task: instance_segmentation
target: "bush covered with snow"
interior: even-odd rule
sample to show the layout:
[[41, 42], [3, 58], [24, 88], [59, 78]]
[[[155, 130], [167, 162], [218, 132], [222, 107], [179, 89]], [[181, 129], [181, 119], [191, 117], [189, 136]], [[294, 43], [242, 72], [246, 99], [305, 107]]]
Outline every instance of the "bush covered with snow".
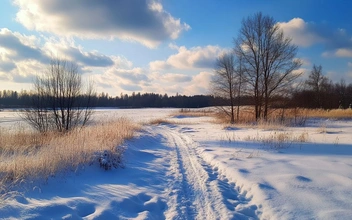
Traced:
[[99, 152], [98, 156], [98, 160], [100, 167], [106, 170], [109, 170], [113, 168], [124, 167], [123, 164], [123, 154], [125, 149], [126, 148], [118, 146], [120, 147], [117, 147], [113, 150], [105, 150], [101, 152]]

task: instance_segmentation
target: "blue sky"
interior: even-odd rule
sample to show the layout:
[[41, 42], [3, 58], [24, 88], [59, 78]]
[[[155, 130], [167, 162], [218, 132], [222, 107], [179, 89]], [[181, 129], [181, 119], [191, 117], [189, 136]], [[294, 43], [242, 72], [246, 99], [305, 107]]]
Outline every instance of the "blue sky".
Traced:
[[223, 1], [209, 0], [198, 1], [180, 0], [176, 1], [168, 0], [161, 1], [157, 0], [74, 0], [1, 0], [0, 8], [0, 90], [29, 90], [36, 74], [45, 73], [48, 62], [53, 55], [76, 62], [84, 79], [94, 81], [98, 92], [107, 92], [111, 95], [118, 95], [122, 93], [143, 92], [167, 93], [174, 96], [176, 93], [189, 95], [209, 93], [209, 82], [213, 73], [214, 61], [218, 55], [233, 48], [233, 40], [237, 35], [242, 19], [257, 12], [274, 17], [286, 35], [292, 38], [292, 42], [298, 46], [298, 57], [304, 61], [300, 71], [304, 72], [302, 79], [307, 76], [313, 64], [322, 65], [324, 74], [337, 83], [343, 78], [347, 83], [352, 83], [352, 17], [350, 13], [352, 2], [348, 0], [306, 0], [286, 1], [274, 0], [258, 1], [251, 0]]

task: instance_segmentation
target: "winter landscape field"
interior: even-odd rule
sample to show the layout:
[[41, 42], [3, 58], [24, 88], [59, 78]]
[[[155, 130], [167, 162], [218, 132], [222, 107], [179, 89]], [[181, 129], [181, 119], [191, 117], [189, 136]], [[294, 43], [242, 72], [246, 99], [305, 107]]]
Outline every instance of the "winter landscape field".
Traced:
[[[99, 109], [94, 116], [92, 124], [111, 121], [121, 117], [130, 118], [133, 122], [142, 124], [133, 137], [122, 144], [125, 149], [124, 160], [124, 167], [106, 171], [95, 164], [83, 166], [76, 170], [53, 175], [45, 180], [38, 180], [23, 184], [6, 194], [2, 191], [0, 207], [0, 219], [352, 219], [352, 121], [347, 119], [308, 119], [304, 126], [297, 127], [283, 126], [232, 126], [216, 123], [214, 118], [206, 115], [195, 116], [183, 114], [177, 109]], [[1, 131], [14, 129], [21, 121], [17, 112], [4, 111], [0, 113], [0, 125]]]

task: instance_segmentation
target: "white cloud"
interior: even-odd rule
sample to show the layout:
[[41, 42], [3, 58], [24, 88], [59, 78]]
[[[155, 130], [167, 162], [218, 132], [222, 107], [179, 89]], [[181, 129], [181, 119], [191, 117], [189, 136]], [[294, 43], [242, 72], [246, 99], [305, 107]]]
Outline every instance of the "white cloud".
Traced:
[[165, 61], [159, 60], [155, 60], [157, 61], [153, 61], [149, 63], [150, 69], [153, 71], [162, 70], [166, 70], [171, 68], [172, 66]]
[[192, 77], [185, 74], [178, 74], [172, 73], [169, 73], [165, 74], [160, 78], [168, 82], [178, 83], [189, 82], [192, 80]]
[[131, 69], [117, 69], [113, 70], [113, 74], [117, 76], [121, 79], [123, 83], [128, 84], [134, 84], [136, 83], [145, 82], [149, 80], [145, 72], [142, 68], [135, 68]]
[[154, 61], [149, 64], [151, 69], [155, 71], [160, 70], [173, 68], [178, 69], [184, 69], [205, 68], [214, 68], [215, 63], [216, 59], [219, 55], [227, 50], [218, 46], [214, 46], [210, 45], [203, 47], [193, 47], [188, 49], [184, 46], [178, 47], [172, 43], [171, 47], [177, 49], [178, 53], [171, 55], [168, 59], [164, 61], [160, 60]]
[[100, 90], [105, 91], [110, 88], [114, 89], [113, 93], [120, 92], [125, 92], [142, 91], [142, 86], [150, 82], [150, 80], [147, 74], [147, 71], [141, 68], [137, 67], [133, 67], [131, 62], [124, 58], [121, 63], [116, 62], [113, 67], [105, 68], [94, 68], [92, 72], [91, 76], [97, 84]]
[[325, 40], [321, 36], [311, 29], [310, 25], [302, 19], [300, 18], [294, 18], [287, 22], [279, 22], [278, 24], [282, 30], [283, 30], [285, 35], [291, 37], [293, 43], [299, 46], [307, 47], [320, 42], [322, 42]]
[[[202, 47], [197, 47], [187, 48], [184, 46], [178, 46], [174, 44], [169, 44], [169, 48], [170, 48], [178, 51], [164, 60], [159, 60], [150, 62], [149, 66], [152, 73], [149, 75], [153, 86], [143, 89], [149, 90], [153, 89], [161, 93], [165, 93], [165, 92], [173, 94], [177, 93], [186, 95], [205, 94], [209, 94], [209, 83], [211, 79], [211, 73], [215, 65], [216, 60], [222, 53], [230, 51], [228, 49], [217, 46], [210, 45]], [[170, 69], [174, 72], [178, 73], [170, 73]]]
[[170, 49], [177, 50], [179, 49], [179, 45], [178, 47], [175, 43], [171, 43], [168, 45]]
[[334, 57], [352, 57], [352, 49], [342, 48], [341, 48], [334, 50], [330, 51], [326, 51], [322, 53], [322, 57], [327, 57], [325, 58]]
[[150, 74], [150, 78], [157, 81], [158, 80], [162, 81], [163, 83], [174, 84], [180, 83], [189, 82], [192, 80], [192, 77], [186, 74], [176, 73], [167, 73], [163, 74], [156, 72]]
[[203, 71], [193, 77], [191, 82], [190, 82], [186, 88], [186, 92], [188, 95], [193, 94], [209, 94], [210, 83], [212, 75], [212, 73]]
[[330, 26], [326, 24], [319, 24], [307, 22], [300, 18], [295, 18], [287, 22], [279, 22], [278, 24], [284, 32], [284, 34], [292, 38], [292, 42], [298, 46], [307, 47], [311, 46], [315, 44], [323, 43], [324, 48], [325, 50], [322, 54], [323, 57], [352, 57], [352, 36], [344, 29], [335, 29]]
[[164, 10], [161, 3], [155, 0], [121, 0], [107, 1], [85, 0], [15, 0], [15, 5], [18, 5], [19, 10], [16, 16], [17, 21], [24, 25], [27, 29], [53, 33], [62, 36], [73, 36], [92, 39], [99, 38], [105, 39], [118, 38], [123, 40], [136, 41], [141, 43], [149, 47], [155, 47], [163, 41], [170, 39], [176, 39], [182, 32], [190, 29], [189, 25], [180, 21], [180, 19], [174, 18], [171, 14]]
[[100, 67], [113, 66], [114, 62], [111, 57], [102, 54], [97, 51], [84, 51], [84, 48], [75, 45], [74, 42], [70, 42], [64, 39], [58, 40], [54, 38], [49, 38], [46, 42], [43, 47], [45, 50], [48, 56], [53, 56], [53, 54], [58, 57], [62, 57], [69, 60], [73, 61], [83, 66], [91, 66], [89, 67], [95, 66]]
[[352, 49], [340, 48], [341, 49], [337, 49], [335, 53], [336, 56], [339, 57], [352, 57]]
[[169, 73], [163, 74], [154, 72], [150, 74], [151, 84], [144, 86], [142, 86], [144, 91], [151, 92], [155, 92], [161, 94], [166, 93], [170, 95], [175, 95], [176, 93], [184, 95], [190, 95], [209, 94], [209, 84], [211, 76], [211, 72], [202, 71], [193, 75], [177, 73]]
[[33, 79], [34, 75], [40, 72], [44, 66], [43, 62], [44, 63], [49, 60], [48, 58], [38, 44], [40, 40], [34, 36], [29, 36], [23, 35], [19, 33], [10, 31], [9, 29], [4, 28], [0, 30], [0, 80], [8, 83], [12, 82], [21, 83], [31, 83]]
[[37, 74], [42, 72], [46, 70], [47, 66], [38, 61], [34, 60], [21, 60], [16, 62], [14, 67], [9, 70], [0, 69], [0, 81], [5, 81], [7, 85], [7, 83], [15, 82], [16, 83], [32, 83], [34, 78]]
[[[34, 76], [47, 70], [47, 65], [49, 64], [51, 57], [63, 59], [71, 61], [77, 64], [81, 73], [89, 75], [102, 74], [111, 69], [117, 69], [117, 73], [121, 69], [132, 69], [133, 63], [122, 56], [107, 56], [96, 51], [86, 51], [83, 47], [76, 45], [73, 40], [63, 39], [28, 36], [13, 32], [7, 29], [0, 29], [0, 84], [17, 83], [32, 83]], [[136, 78], [140, 77], [137, 72], [132, 73], [121, 73], [122, 82], [128, 83], [128, 77], [132, 76]]]
[[352, 62], [348, 62], [347, 66], [348, 64], [348, 67], [352, 67]]
[[22, 35], [17, 32], [13, 32], [3, 27], [0, 31], [0, 42], [1, 50], [0, 52], [2, 57], [6, 56], [10, 59], [20, 60], [31, 59], [45, 61], [47, 58], [44, 52], [38, 47], [40, 46], [36, 44], [38, 40], [35, 36], [30, 36]]

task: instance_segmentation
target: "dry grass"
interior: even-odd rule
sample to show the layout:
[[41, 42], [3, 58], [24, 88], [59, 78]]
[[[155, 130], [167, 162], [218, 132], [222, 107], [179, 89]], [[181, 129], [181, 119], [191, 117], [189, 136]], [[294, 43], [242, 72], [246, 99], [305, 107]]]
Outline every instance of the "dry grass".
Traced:
[[[315, 109], [303, 109], [299, 108], [283, 109], [270, 109], [267, 121], [263, 120], [255, 121], [254, 112], [254, 107], [248, 106], [242, 106], [240, 110], [239, 119], [235, 124], [242, 126], [254, 125], [260, 128], [265, 129], [278, 129], [282, 127], [293, 125], [297, 126], [304, 126], [308, 118], [328, 118], [335, 119], [352, 118], [352, 109], [335, 109], [331, 110]], [[215, 115], [215, 122], [221, 124], [229, 124], [229, 117], [219, 110]]]
[[180, 122], [175, 120], [163, 118], [157, 118], [159, 119], [155, 119], [151, 120], [144, 124], [145, 125], [154, 125], [169, 124], [175, 124], [180, 125], [185, 124], [184, 122]]
[[301, 113], [300, 114], [308, 117], [327, 118], [341, 119], [342, 118], [352, 118], [352, 109], [335, 109], [331, 110], [317, 109], [300, 109]]
[[265, 146], [269, 147], [269, 149], [280, 150], [278, 149], [286, 148], [296, 143], [304, 143], [309, 141], [309, 136], [307, 132], [303, 132], [300, 134], [293, 134], [293, 132], [281, 131], [274, 131], [276, 132], [272, 132], [268, 135], [259, 135], [259, 133], [258, 132], [256, 136], [249, 136], [245, 138], [245, 141], [259, 142], [261, 143]]
[[214, 108], [209, 108], [193, 109], [189, 109], [182, 108], [179, 112], [172, 115], [173, 116], [180, 116], [197, 117], [210, 116], [214, 116], [216, 112]]
[[131, 138], [138, 126], [126, 119], [121, 118], [114, 122], [96, 125], [87, 127], [64, 134], [56, 133], [39, 134], [21, 129], [15, 131], [9, 132], [4, 129], [0, 130], [0, 189], [4, 192], [19, 183], [34, 180], [38, 178], [45, 179], [61, 171], [69, 169], [73, 170], [81, 165], [92, 162], [95, 153], [104, 150], [112, 150], [122, 143], [126, 139]]
[[294, 141], [295, 139], [295, 143], [296, 142], [304, 143], [309, 141], [309, 137], [308, 132], [304, 132], [302, 133], [296, 137], [295, 137]]
[[145, 125], [156, 125], [167, 124], [184, 125], [195, 124], [195, 122], [186, 121], [182, 121], [175, 119], [170, 119], [162, 118], [158, 118], [160, 119], [155, 119], [151, 120], [146, 123], [142, 124]]
[[144, 124], [147, 125], [153, 125], [168, 124], [172, 124], [176, 122], [174, 121], [169, 119], [159, 118], [158, 119], [154, 119], [149, 121], [146, 123]]
[[[254, 112], [254, 108], [250, 106], [241, 106], [240, 109], [239, 116], [239, 120], [235, 122], [237, 123], [235, 124], [244, 125], [248, 125], [249, 123], [253, 123], [255, 120]], [[216, 109], [216, 110], [213, 115], [215, 116], [215, 123], [222, 124], [229, 124], [230, 118], [229, 116], [224, 113], [221, 109]], [[237, 109], [236, 107], [235, 116], [235, 121], [236, 119], [237, 113]]]

